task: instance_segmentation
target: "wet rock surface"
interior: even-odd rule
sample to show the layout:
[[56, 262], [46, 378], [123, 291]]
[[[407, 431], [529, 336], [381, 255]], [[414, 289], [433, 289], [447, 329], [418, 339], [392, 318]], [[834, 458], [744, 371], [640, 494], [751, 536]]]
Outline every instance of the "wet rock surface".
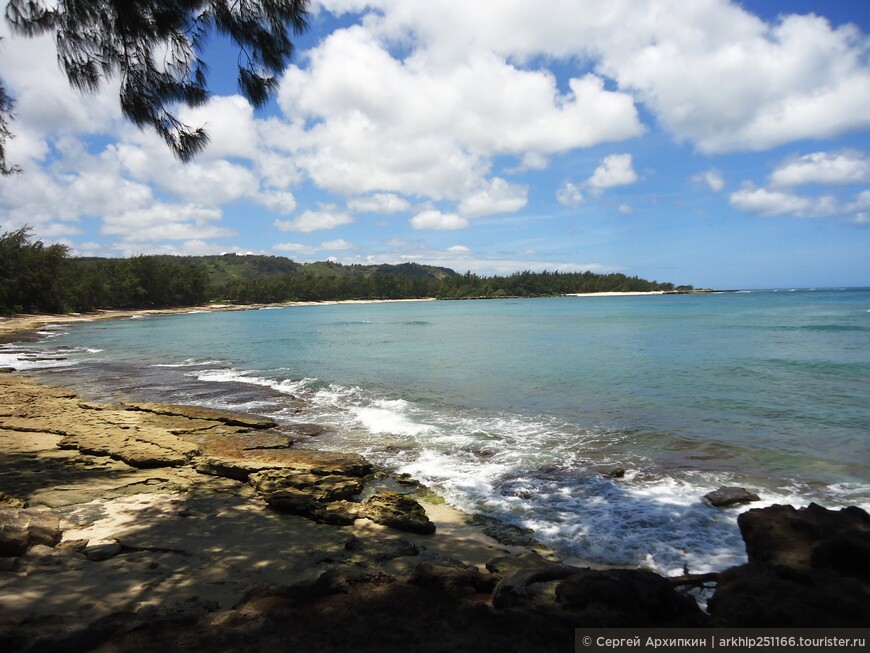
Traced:
[[759, 501], [760, 497], [756, 494], [751, 492], [746, 489], [741, 487], [724, 486], [703, 496], [712, 505], [716, 507], [725, 507]]
[[391, 491], [384, 491], [367, 500], [360, 514], [375, 522], [401, 530], [421, 534], [433, 534], [437, 527], [431, 522], [422, 506], [412, 497]]

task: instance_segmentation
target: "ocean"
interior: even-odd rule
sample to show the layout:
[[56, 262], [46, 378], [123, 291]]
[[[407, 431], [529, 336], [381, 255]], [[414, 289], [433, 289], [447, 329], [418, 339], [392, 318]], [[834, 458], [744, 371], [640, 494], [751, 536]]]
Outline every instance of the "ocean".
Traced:
[[[408, 473], [466, 512], [486, 514], [534, 531], [536, 537], [566, 557], [608, 564], [644, 566], [664, 574], [718, 570], [746, 560], [735, 518], [743, 508], [717, 509], [707, 504], [702, 495], [722, 485], [742, 485], [763, 498], [750, 507], [778, 504], [870, 507], [870, 288], [692, 294], [321, 305], [148, 317], [47, 328], [40, 341], [0, 347], [0, 365], [32, 370], [47, 382], [70, 386], [92, 399], [189, 403], [268, 415], [280, 423], [315, 422], [331, 427], [326, 433], [296, 446], [358, 452], [398, 473]], [[607, 477], [617, 466], [625, 469], [624, 478]]]

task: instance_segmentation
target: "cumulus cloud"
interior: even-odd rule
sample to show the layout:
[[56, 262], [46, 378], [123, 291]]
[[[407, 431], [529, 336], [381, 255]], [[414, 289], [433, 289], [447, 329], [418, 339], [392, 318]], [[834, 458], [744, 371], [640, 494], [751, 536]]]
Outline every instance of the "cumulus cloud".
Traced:
[[341, 210], [336, 205], [324, 205], [318, 210], [307, 210], [298, 217], [292, 220], [275, 220], [274, 227], [281, 231], [296, 231], [307, 233], [322, 230], [329, 230], [353, 222], [353, 217], [346, 212]]
[[632, 154], [614, 154], [604, 158], [601, 163], [595, 170], [590, 178], [586, 181], [586, 185], [594, 191], [601, 191], [608, 188], [636, 183], [638, 177], [632, 166]]
[[722, 173], [718, 170], [712, 169], [694, 176], [693, 181], [706, 184], [714, 193], [719, 193], [724, 189], [725, 181]]
[[524, 0], [503, 0], [496, 12], [486, 3], [443, 0], [435, 4], [419, 0], [321, 0], [324, 7], [337, 12], [370, 10], [366, 28], [381, 39], [400, 44], [412, 37], [421, 45], [415, 56], [431, 66], [453, 67], [466, 60], [468, 52], [484, 50], [508, 60], [526, 61], [541, 55], [561, 59], [594, 60], [597, 74], [610, 79], [654, 113], [660, 123], [678, 139], [691, 141], [700, 151], [715, 152], [768, 149], [794, 140], [829, 137], [870, 126], [870, 77], [866, 67], [868, 44], [857, 28], [847, 25], [835, 28], [823, 17], [787, 15], [769, 24], [728, 0], [663, 0], [638, 4], [633, 0], [609, 0], [606, 10], [591, 1], [549, 3], [546, 12]]
[[770, 176], [770, 183], [775, 186], [784, 186], [788, 187], [809, 184], [842, 184], [865, 183], [870, 182], [870, 159], [861, 152], [848, 151], [834, 153], [818, 152], [791, 159], [776, 169]]
[[287, 118], [295, 124], [311, 124], [299, 141], [298, 162], [318, 185], [340, 194], [356, 195], [374, 192], [398, 192], [437, 200], [476, 201], [481, 184], [498, 182], [486, 178], [492, 156], [516, 155], [526, 162], [541, 166], [545, 155], [638, 135], [643, 131], [631, 97], [606, 88], [603, 79], [591, 73], [569, 80], [566, 92], [559, 89], [554, 75], [548, 71], [517, 68], [504, 57], [478, 48], [468, 52], [465, 60], [454, 66], [435, 66], [422, 47], [403, 61], [392, 56], [385, 41], [366, 24], [334, 32], [311, 52], [308, 67], [291, 67], [285, 75], [279, 100]]
[[287, 191], [260, 191], [254, 195], [254, 200], [271, 211], [284, 214], [290, 213], [296, 208], [297, 204], [296, 200], [293, 194]]
[[467, 219], [451, 213], [443, 213], [438, 210], [425, 210], [414, 216], [410, 221], [411, 226], [415, 229], [422, 230], [455, 230], [467, 228], [470, 224]]
[[407, 200], [396, 194], [392, 193], [376, 193], [372, 195], [354, 198], [348, 201], [348, 209], [354, 212], [362, 213], [392, 214], [407, 211], [411, 209], [411, 203]]
[[559, 202], [564, 205], [571, 208], [577, 208], [585, 201], [580, 187], [569, 181], [565, 181], [559, 188], [556, 195]]
[[301, 244], [297, 243], [288, 242], [284, 243], [278, 243], [272, 246], [275, 251], [277, 251], [304, 254], [313, 254], [317, 252], [318, 248], [314, 246]]
[[459, 213], [466, 217], [476, 217], [515, 212], [523, 208], [527, 202], [528, 187], [524, 186], [512, 185], [503, 179], [496, 177], [484, 183], [482, 188], [473, 194], [464, 198], [459, 205]]
[[349, 250], [355, 249], [355, 245], [347, 240], [341, 239], [331, 240], [322, 242], [319, 249], [332, 251]]

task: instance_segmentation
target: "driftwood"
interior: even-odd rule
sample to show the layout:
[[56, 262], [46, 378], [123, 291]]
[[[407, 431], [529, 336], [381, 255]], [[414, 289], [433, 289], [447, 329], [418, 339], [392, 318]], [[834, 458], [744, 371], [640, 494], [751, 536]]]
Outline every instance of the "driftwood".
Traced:
[[579, 568], [560, 564], [553, 564], [546, 566], [519, 570], [501, 580], [494, 589], [493, 596], [493, 606], [497, 608], [506, 608], [517, 604], [520, 597], [527, 595], [528, 586], [535, 583], [561, 580], [583, 571]]
[[710, 572], [712, 573], [698, 574], [685, 574], [681, 576], [673, 577], [669, 577], [668, 579], [674, 587], [680, 587], [691, 586], [700, 587], [711, 582], [717, 582], [720, 574], [717, 572]]

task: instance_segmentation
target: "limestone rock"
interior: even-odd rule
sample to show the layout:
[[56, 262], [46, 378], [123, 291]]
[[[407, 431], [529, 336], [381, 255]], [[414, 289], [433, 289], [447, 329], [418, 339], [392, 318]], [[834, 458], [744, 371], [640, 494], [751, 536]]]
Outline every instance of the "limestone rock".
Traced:
[[364, 484], [357, 478], [331, 474], [325, 475], [319, 475], [286, 468], [282, 469], [270, 469], [250, 474], [249, 483], [260, 492], [267, 494], [280, 490], [291, 488], [303, 492], [316, 501], [328, 502], [351, 498], [361, 492]]
[[86, 545], [81, 551], [87, 558], [93, 561], [101, 561], [106, 560], [119, 554], [122, 550], [122, 545], [116, 541], [100, 542]]
[[716, 507], [724, 507], [752, 502], [761, 500], [759, 496], [741, 487], [724, 486], [703, 496], [711, 503], [710, 504]]
[[69, 433], [61, 439], [58, 446], [63, 449], [76, 449], [86, 454], [111, 457], [138, 468], [170, 467], [185, 465], [198, 451], [196, 445], [184, 441], [167, 431], [161, 429], [149, 428], [134, 429], [128, 434], [120, 435], [115, 427], [99, 429], [89, 429], [76, 433]]
[[512, 555], [498, 556], [487, 561], [485, 567], [490, 573], [500, 577], [505, 577], [510, 575], [517, 571], [525, 569], [535, 569], [544, 567], [553, 563], [534, 551], [529, 551]]
[[122, 404], [127, 410], [148, 412], [160, 415], [185, 417], [191, 419], [206, 420], [220, 422], [232, 426], [237, 426], [250, 429], [267, 429], [276, 427], [277, 423], [270, 419], [253, 415], [241, 414], [201, 407], [191, 406], [182, 406], [169, 404], [151, 403]]
[[38, 545], [55, 546], [60, 540], [62, 536], [59, 517], [52, 512], [12, 507], [0, 507], [0, 556], [19, 556], [26, 552], [31, 546]]
[[435, 524], [431, 522], [420, 504], [409, 496], [390, 491], [385, 491], [371, 497], [364, 505], [361, 515], [378, 523], [404, 531], [422, 534], [429, 534], [434, 533], [436, 529]]
[[345, 501], [338, 501], [325, 504], [315, 499], [307, 492], [291, 488], [285, 488], [265, 495], [266, 504], [274, 510], [307, 518], [317, 522], [335, 525], [351, 525], [358, 516], [358, 505]]

